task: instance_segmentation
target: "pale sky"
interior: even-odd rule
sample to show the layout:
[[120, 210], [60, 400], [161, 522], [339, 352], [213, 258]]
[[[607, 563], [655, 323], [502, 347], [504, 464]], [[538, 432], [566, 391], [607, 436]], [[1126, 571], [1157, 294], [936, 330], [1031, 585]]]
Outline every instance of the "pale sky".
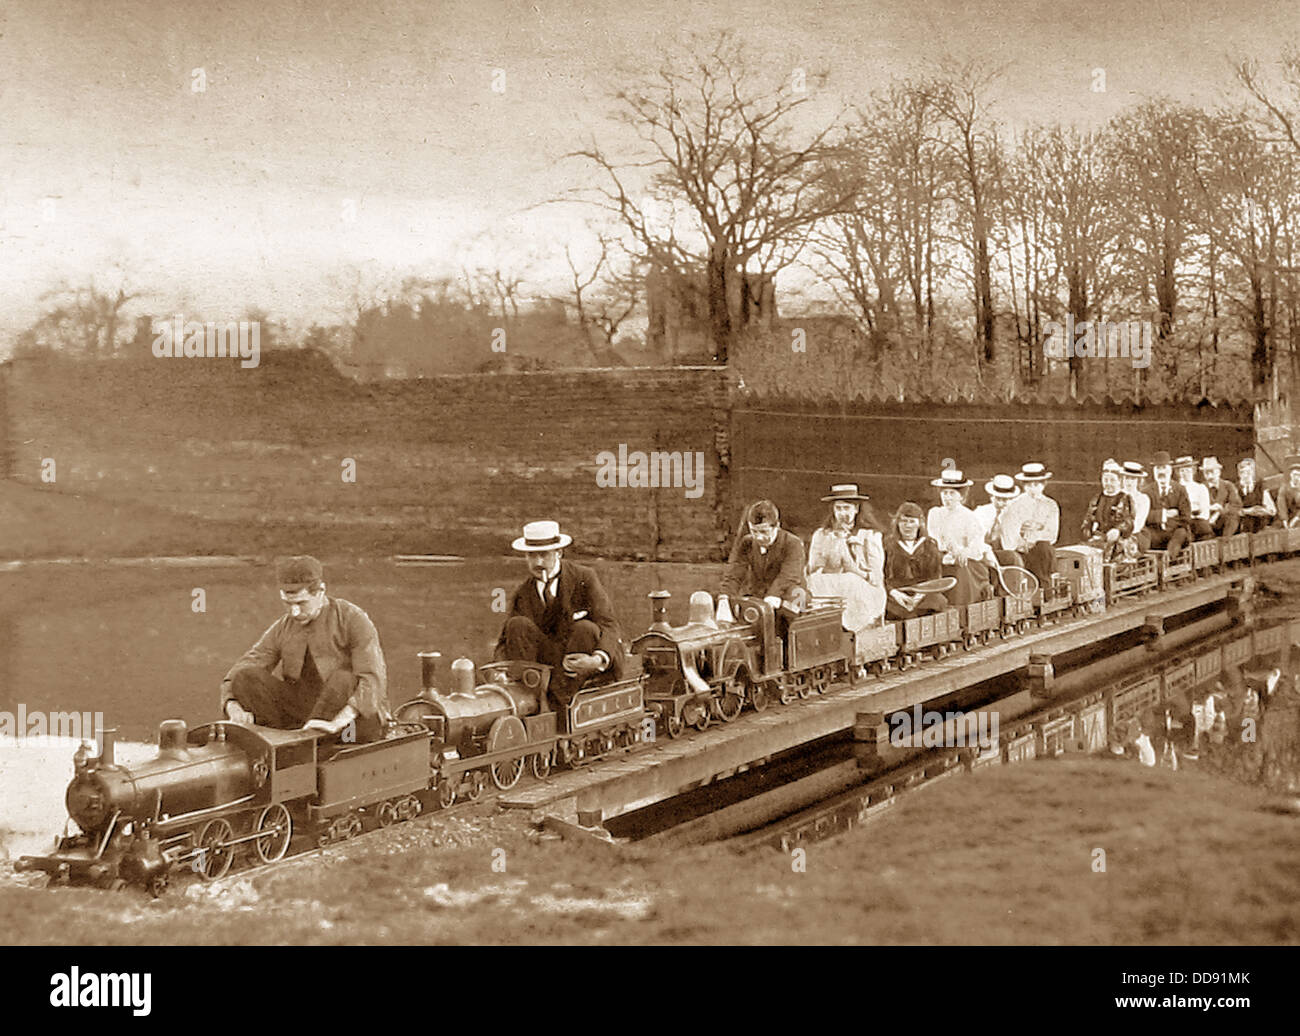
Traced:
[[[595, 135], [615, 153], [620, 138], [606, 120], [609, 92], [689, 33], [732, 28], [777, 81], [797, 69], [828, 69], [831, 78], [809, 113], [832, 111], [898, 75], [921, 72], [944, 52], [1010, 63], [997, 94], [997, 112], [1015, 126], [1031, 120], [1093, 124], [1154, 93], [1208, 106], [1235, 98], [1228, 59], [1239, 53], [1273, 61], [1284, 43], [1300, 38], [1300, 7], [1291, 0], [970, 0], [865, 0], [800, 4], [786, 0], [669, 3], [662, 0], [345, 0], [11, 0], [0, 12], [0, 144], [5, 160], [0, 193], [0, 326], [6, 337], [39, 314], [39, 295], [61, 282], [116, 287], [124, 270], [129, 287], [148, 292], [145, 308], [169, 311], [179, 303], [210, 319], [232, 319], [252, 304], [301, 326], [339, 306], [348, 270], [361, 269], [371, 281], [392, 273], [445, 273], [464, 258], [532, 256], [539, 271], [553, 270], [563, 243], [589, 244], [580, 209], [535, 206], [595, 177], [589, 167], [561, 157]], [[1106, 93], [1091, 90], [1097, 67], [1106, 69]], [[505, 93], [492, 91], [496, 69], [504, 70]], [[197, 68], [207, 89], [194, 92]]]

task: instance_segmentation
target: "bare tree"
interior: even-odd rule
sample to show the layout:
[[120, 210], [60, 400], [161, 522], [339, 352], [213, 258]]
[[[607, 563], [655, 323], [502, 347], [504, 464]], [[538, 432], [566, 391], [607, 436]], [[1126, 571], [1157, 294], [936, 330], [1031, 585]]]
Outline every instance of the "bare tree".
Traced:
[[44, 294], [41, 301], [55, 304], [20, 337], [20, 346], [41, 346], [80, 353], [86, 357], [98, 359], [116, 355], [121, 344], [119, 330], [131, 331], [124, 322], [123, 308], [141, 293], [129, 290], [123, 277], [117, 287], [106, 292], [96, 288], [93, 281], [84, 286], [59, 288]]
[[1285, 142], [1300, 155], [1300, 48], [1291, 47], [1284, 51], [1279, 61], [1280, 84], [1268, 82], [1257, 61], [1246, 59], [1239, 60], [1234, 67], [1235, 76], [1256, 104], [1258, 117], [1268, 139]]
[[[686, 65], [663, 64], [658, 73], [616, 93], [616, 120], [641, 139], [642, 154], [620, 163], [596, 143], [570, 156], [586, 159], [603, 172], [607, 185], [596, 189], [595, 203], [620, 218], [651, 262], [664, 269], [700, 268], [706, 271], [711, 336], [717, 360], [725, 362], [734, 334], [730, 296], [738, 290], [745, 270], [773, 274], [796, 259], [815, 221], [843, 209], [850, 199], [825, 188], [820, 172], [836, 120], [796, 143], [794, 114], [809, 100], [808, 88], [825, 81], [825, 75], [813, 75], [811, 84], [787, 82], [775, 87], [756, 83], [742, 47], [727, 33], [705, 52], [698, 46]], [[684, 213], [692, 225], [680, 235], [671, 217], [665, 224], [655, 209]]]
[[970, 255], [976, 338], [982, 362], [990, 364], [995, 361], [995, 319], [993, 306], [990, 243], [993, 185], [999, 177], [1000, 148], [996, 124], [990, 116], [987, 97], [990, 88], [1002, 74], [1002, 68], [990, 68], [977, 61], [959, 65], [945, 60], [938, 76], [930, 84], [931, 102], [948, 128], [939, 137], [951, 163], [954, 184], [960, 187], [953, 193], [965, 223], [964, 243]]
[[581, 266], [574, 257], [570, 246], [566, 244], [563, 251], [570, 274], [572, 289], [567, 296], [554, 298], [573, 312], [593, 352], [600, 353], [594, 337], [599, 335], [599, 348], [611, 348], [619, 329], [638, 308], [645, 274], [631, 257], [621, 266], [614, 257], [615, 243], [605, 236], [599, 236], [600, 254], [589, 267]]

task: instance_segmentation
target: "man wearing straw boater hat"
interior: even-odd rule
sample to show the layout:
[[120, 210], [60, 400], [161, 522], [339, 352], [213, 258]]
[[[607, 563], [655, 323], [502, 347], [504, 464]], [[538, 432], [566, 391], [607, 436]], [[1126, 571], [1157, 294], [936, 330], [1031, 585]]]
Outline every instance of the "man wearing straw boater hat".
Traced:
[[1217, 457], [1210, 456], [1203, 459], [1201, 467], [1210, 499], [1210, 521], [1214, 535], [1226, 537], [1234, 535], [1238, 530], [1242, 505], [1240, 495], [1236, 487], [1232, 482], [1221, 477], [1222, 467]]
[[1002, 526], [1007, 505], [1021, 494], [1021, 490], [1012, 477], [1005, 474], [998, 474], [983, 486], [990, 501], [975, 508], [974, 513], [983, 531], [986, 548], [985, 561], [995, 560], [999, 564], [1005, 566], [1023, 567], [1023, 560], [1017, 553], [1002, 548]]
[[[277, 563], [277, 579], [286, 612], [228, 672], [221, 685], [221, 709], [231, 721], [287, 729], [299, 727], [360, 742], [382, 739], [390, 722], [384, 658], [375, 626], [361, 608], [341, 598], [327, 596], [321, 563], [312, 556], [295, 556]], [[273, 675], [278, 665], [282, 676]]]
[[1054, 545], [1058, 536], [1060, 512], [1058, 504], [1044, 494], [1045, 483], [1053, 477], [1040, 462], [1025, 463], [1015, 478], [1024, 488], [1022, 495], [1008, 504], [1003, 522], [1002, 549], [1018, 552], [1024, 559], [1024, 566], [1038, 578], [1040, 587], [1049, 585], [1055, 566]]
[[552, 520], [526, 523], [522, 536], [513, 541], [513, 549], [524, 554], [530, 575], [516, 590], [494, 654], [497, 660], [516, 660], [542, 663], [553, 667], [548, 692], [564, 705], [583, 684], [602, 676], [615, 679], [621, 674], [624, 657], [619, 628], [609, 598], [593, 569], [573, 562], [562, 562], [563, 551], [573, 540]]
[[1146, 491], [1150, 504], [1146, 529], [1149, 539], [1150, 549], [1168, 550], [1171, 555], [1179, 553], [1189, 542], [1188, 526], [1192, 517], [1190, 500], [1183, 486], [1171, 481], [1173, 462], [1166, 451], [1158, 451], [1152, 459], [1152, 474], [1154, 482]]

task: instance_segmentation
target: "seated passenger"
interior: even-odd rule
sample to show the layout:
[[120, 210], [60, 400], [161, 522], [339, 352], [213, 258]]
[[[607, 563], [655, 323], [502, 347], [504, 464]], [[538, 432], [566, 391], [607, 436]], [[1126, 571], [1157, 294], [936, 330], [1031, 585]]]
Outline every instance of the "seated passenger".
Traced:
[[1206, 486], [1195, 481], [1195, 463], [1191, 456], [1181, 456], [1175, 463], [1176, 474], [1180, 483], [1187, 494], [1191, 508], [1191, 520], [1188, 527], [1194, 540], [1206, 540], [1214, 537], [1214, 531], [1210, 519], [1210, 495]]
[[1109, 460], [1104, 463], [1101, 475], [1101, 493], [1092, 499], [1082, 524], [1082, 535], [1085, 542], [1094, 547], [1101, 549], [1103, 561], [1108, 562], [1124, 554], [1124, 541], [1130, 538], [1134, 531], [1133, 499], [1121, 491], [1120, 485], [1122, 469], [1116, 461]]
[[513, 541], [512, 548], [525, 556], [530, 575], [512, 594], [509, 612], [495, 649], [495, 660], [538, 662], [553, 667], [547, 692], [563, 707], [585, 683], [619, 678], [625, 663], [619, 628], [609, 598], [593, 568], [562, 560], [564, 550], [573, 540], [561, 531], [556, 521], [536, 521], [524, 525], [523, 535]]
[[1038, 579], [1040, 587], [1049, 587], [1055, 567], [1055, 555], [1053, 547], [1058, 537], [1060, 512], [1058, 504], [1044, 494], [1045, 484], [1052, 476], [1040, 462], [1025, 463], [1015, 479], [1024, 486], [1024, 493], [1009, 504], [1003, 522], [1002, 549], [1018, 552], [1024, 559], [1024, 566]]
[[1010, 475], [998, 474], [989, 482], [985, 484], [985, 490], [991, 501], [974, 509], [974, 513], [981, 526], [986, 550], [984, 556], [985, 562], [995, 561], [1004, 566], [1023, 567], [1023, 560], [1019, 554], [1002, 548], [1002, 525], [1007, 505], [1020, 494], [1020, 489]]
[[1132, 540], [1135, 550], [1130, 550], [1126, 544], [1126, 554], [1132, 553], [1137, 554], [1144, 553], [1150, 549], [1150, 536], [1146, 529], [1147, 519], [1151, 505], [1151, 499], [1142, 489], [1142, 485], [1148, 473], [1139, 462], [1129, 460], [1122, 464], [1122, 483], [1125, 494], [1129, 496], [1133, 504], [1134, 512], [1134, 533]]
[[1300, 524], [1300, 464], [1293, 463], [1288, 465], [1288, 483], [1280, 489], [1277, 502], [1277, 508], [1279, 520], [1284, 527], [1295, 527]]
[[908, 501], [900, 507], [894, 519], [891, 535], [886, 538], [884, 576], [887, 594], [886, 617], [895, 621], [944, 611], [949, 605], [943, 594], [907, 592], [906, 588], [928, 580], [940, 578], [942, 574], [941, 554], [937, 545], [932, 539], [920, 535], [922, 512], [917, 504]]
[[[321, 563], [312, 556], [299, 556], [283, 560], [276, 566], [281, 599], [287, 610], [227, 673], [220, 687], [222, 713], [234, 722], [286, 729], [298, 728], [342, 736], [345, 741], [367, 742], [383, 738], [391, 721], [386, 688], [386, 667], [376, 628], [362, 609], [346, 600], [326, 596]], [[282, 676], [273, 675], [278, 664]]]
[[1256, 461], [1248, 456], [1237, 464], [1241, 499], [1241, 515], [1240, 530], [1247, 533], [1258, 533], [1277, 520], [1278, 512], [1270, 493], [1257, 480]]
[[871, 526], [876, 524], [868, 506], [863, 508], [869, 498], [859, 493], [856, 484], [832, 485], [830, 495], [821, 499], [833, 505], [825, 523], [813, 533], [809, 549], [807, 585], [813, 596], [840, 598], [843, 602], [843, 624], [846, 630], [860, 631], [882, 622], [885, 606], [885, 594], [883, 582], [884, 553], [881, 533], [875, 527], [862, 527], [859, 522], [865, 509]]
[[730, 606], [731, 597], [763, 597], [775, 610], [784, 606], [797, 613], [807, 606], [809, 594], [804, 582], [805, 552], [803, 542], [780, 526], [779, 512], [772, 501], [762, 500], [749, 506], [741, 533], [737, 536], [719, 591], [717, 618], [719, 622], [734, 622]]
[[1172, 555], [1179, 553], [1187, 546], [1189, 539], [1188, 525], [1191, 520], [1191, 506], [1185, 489], [1179, 484], [1171, 482], [1172, 462], [1167, 452], [1159, 451], [1152, 460], [1152, 473], [1155, 484], [1146, 490], [1150, 503], [1146, 529], [1151, 549], [1168, 551]]
[[1239, 527], [1242, 505], [1238, 490], [1232, 482], [1221, 478], [1222, 467], [1216, 456], [1209, 456], [1202, 461], [1202, 470], [1210, 500], [1210, 523], [1216, 536], [1229, 537], [1237, 533]]
[[930, 509], [927, 515], [927, 534], [937, 544], [942, 556], [942, 575], [957, 579], [956, 586], [946, 595], [951, 605], [960, 606], [992, 597], [993, 590], [989, 580], [989, 570], [981, 559], [986, 555], [983, 530], [974, 514], [964, 503], [965, 490], [973, 484], [960, 470], [946, 469], [930, 485], [939, 489], [941, 505]]

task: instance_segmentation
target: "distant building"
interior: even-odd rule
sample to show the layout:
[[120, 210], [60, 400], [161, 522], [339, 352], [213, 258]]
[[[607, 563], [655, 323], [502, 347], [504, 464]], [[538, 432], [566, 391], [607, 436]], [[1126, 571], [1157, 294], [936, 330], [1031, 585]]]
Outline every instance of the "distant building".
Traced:
[[[711, 345], [707, 279], [705, 272], [687, 272], [674, 269], [652, 268], [646, 278], [648, 328], [647, 345], [661, 360], [668, 362], [711, 356], [713, 352]], [[734, 328], [755, 327], [769, 328], [777, 315], [773, 274], [745, 274], [729, 283], [728, 305]]]

